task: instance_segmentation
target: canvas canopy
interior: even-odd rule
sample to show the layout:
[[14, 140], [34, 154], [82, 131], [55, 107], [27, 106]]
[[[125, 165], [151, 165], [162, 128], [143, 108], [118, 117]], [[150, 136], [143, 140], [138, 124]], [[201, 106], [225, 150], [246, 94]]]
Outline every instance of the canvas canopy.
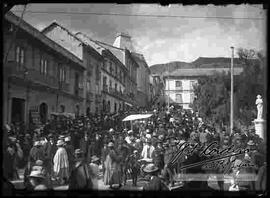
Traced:
[[68, 118], [75, 118], [75, 114], [73, 113], [62, 113], [52, 112], [51, 115], [60, 116], [64, 116]]
[[146, 119], [151, 117], [153, 115], [151, 114], [133, 114], [135, 115], [130, 115], [123, 119], [122, 121], [129, 121], [142, 119]]

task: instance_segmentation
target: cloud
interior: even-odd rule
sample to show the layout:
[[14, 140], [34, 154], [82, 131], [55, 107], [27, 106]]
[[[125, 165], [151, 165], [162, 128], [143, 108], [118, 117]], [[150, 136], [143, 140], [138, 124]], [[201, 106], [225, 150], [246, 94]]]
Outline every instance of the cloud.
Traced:
[[[94, 39], [113, 44], [116, 33], [123, 31], [128, 33], [132, 36], [133, 44], [136, 50], [143, 54], [149, 65], [174, 61], [192, 61], [201, 56], [217, 57], [218, 56], [229, 57], [231, 52], [230, 46], [247, 48], [257, 50], [266, 49], [266, 20], [206, 18], [202, 18], [150, 17], [85, 15], [70, 15], [48, 14], [28, 14], [25, 14], [25, 20], [37, 28], [41, 28], [45, 25], [49, 24], [55, 19], [69, 29], [75, 32], [81, 31], [86, 33]], [[260, 5], [251, 5], [245, 4], [239, 5], [217, 6], [212, 5], [202, 6], [197, 5], [193, 6], [183, 6], [179, 4], [175, 4], [170, 6], [161, 6], [158, 4], [130, 4], [126, 5], [112, 4], [71, 4], [67, 5], [61, 4], [31, 4], [29, 10], [50, 11], [63, 11], [84, 12], [107, 13], [113, 13], [136, 14], [182, 16], [205, 17], [203, 16], [213, 17], [217, 16], [222, 17], [247, 18], [255, 17], [256, 18], [266, 18], [266, 12], [262, 10]]]

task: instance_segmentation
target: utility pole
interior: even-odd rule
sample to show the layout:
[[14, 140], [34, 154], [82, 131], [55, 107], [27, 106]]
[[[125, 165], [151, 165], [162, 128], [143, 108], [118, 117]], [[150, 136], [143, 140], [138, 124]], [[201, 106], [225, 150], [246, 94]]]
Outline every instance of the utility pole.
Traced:
[[230, 106], [230, 134], [232, 134], [233, 130], [233, 78], [234, 74], [233, 76], [234, 73], [233, 68], [234, 70], [233, 65], [234, 51], [234, 47], [231, 47], [232, 51], [231, 64], [231, 91]]

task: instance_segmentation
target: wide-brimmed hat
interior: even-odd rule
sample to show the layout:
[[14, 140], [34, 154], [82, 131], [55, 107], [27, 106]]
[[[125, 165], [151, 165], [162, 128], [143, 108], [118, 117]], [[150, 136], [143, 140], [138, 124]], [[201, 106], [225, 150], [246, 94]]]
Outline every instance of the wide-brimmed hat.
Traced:
[[74, 153], [77, 154], [82, 154], [84, 152], [80, 149], [76, 149]]
[[29, 177], [38, 178], [45, 179], [45, 175], [39, 170], [33, 170], [33, 172], [32, 170], [29, 176]]
[[249, 140], [247, 143], [247, 145], [251, 146], [255, 145], [254, 141], [253, 140]]
[[63, 139], [64, 141], [65, 137], [64, 135], [61, 135], [60, 134], [59, 139]]
[[60, 140], [58, 140], [56, 146], [63, 146], [65, 143], [62, 139]]
[[131, 130], [130, 130], [126, 133], [131, 134], [134, 132]]
[[114, 132], [114, 130], [115, 129], [111, 128], [109, 130], [110, 133]]
[[113, 147], [114, 146], [113, 142], [109, 142], [108, 145], [108, 147]]
[[94, 162], [98, 161], [100, 159], [98, 157], [94, 155], [94, 156], [91, 157], [91, 161]]
[[146, 129], [146, 133], [151, 133], [150, 129]]
[[37, 160], [35, 163], [36, 166], [42, 166], [43, 165], [43, 161], [41, 160]]
[[146, 165], [143, 170], [144, 172], [148, 173], [152, 173], [157, 171], [160, 169], [156, 166], [154, 166], [156, 165], [152, 163], [147, 165]]
[[42, 145], [41, 141], [35, 141], [34, 144], [34, 146], [42, 146]]
[[146, 138], [149, 139], [151, 138], [151, 135], [150, 134], [146, 134]]

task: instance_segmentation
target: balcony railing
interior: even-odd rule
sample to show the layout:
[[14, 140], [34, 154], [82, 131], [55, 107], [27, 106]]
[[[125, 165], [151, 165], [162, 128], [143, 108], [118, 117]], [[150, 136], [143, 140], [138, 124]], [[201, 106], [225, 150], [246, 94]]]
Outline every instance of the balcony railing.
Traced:
[[93, 101], [94, 97], [94, 94], [91, 92], [87, 92], [87, 99], [91, 101]]

